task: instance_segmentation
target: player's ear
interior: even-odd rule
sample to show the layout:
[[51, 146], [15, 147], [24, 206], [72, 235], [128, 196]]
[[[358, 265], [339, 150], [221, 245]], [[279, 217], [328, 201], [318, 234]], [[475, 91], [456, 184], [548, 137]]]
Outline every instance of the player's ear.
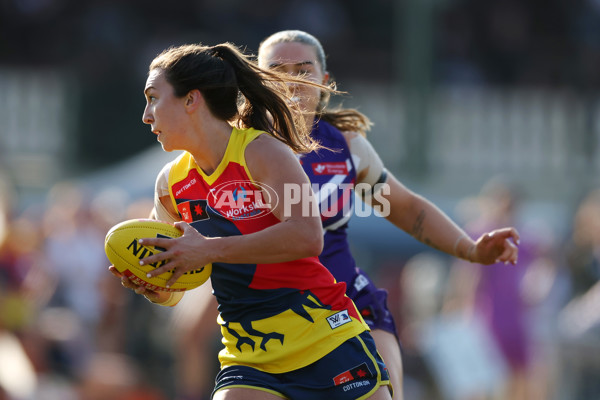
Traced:
[[201, 93], [198, 89], [196, 89], [189, 91], [186, 95], [184, 101], [185, 106], [188, 111], [191, 112], [195, 111], [201, 104], [204, 104], [204, 99]]
[[323, 85], [327, 85], [329, 83], [330, 75], [328, 71], [325, 71], [324, 75], [323, 76], [323, 81], [320, 83]]

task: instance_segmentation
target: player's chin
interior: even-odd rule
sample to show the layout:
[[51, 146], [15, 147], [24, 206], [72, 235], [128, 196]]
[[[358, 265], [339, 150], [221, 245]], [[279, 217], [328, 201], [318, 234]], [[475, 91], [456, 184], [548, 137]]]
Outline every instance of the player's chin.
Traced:
[[161, 144], [162, 148], [165, 152], [170, 152], [174, 150], [173, 148], [166, 143], [158, 139], [159, 143]]

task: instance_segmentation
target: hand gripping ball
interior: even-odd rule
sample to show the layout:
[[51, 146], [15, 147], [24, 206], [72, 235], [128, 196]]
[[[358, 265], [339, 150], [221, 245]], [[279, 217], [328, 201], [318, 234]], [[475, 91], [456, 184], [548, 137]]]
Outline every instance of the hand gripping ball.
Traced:
[[212, 271], [212, 263], [187, 272], [178, 279], [171, 287], [167, 288], [166, 283], [172, 275], [172, 271], [150, 278], [146, 277], [147, 273], [165, 264], [166, 261], [141, 266], [138, 262], [142, 259], [158, 252], [164, 251], [164, 249], [152, 246], [144, 246], [139, 244], [139, 239], [156, 237], [165, 238], [176, 238], [182, 235], [181, 231], [169, 223], [148, 219], [132, 219], [120, 223], [112, 227], [107, 234], [105, 240], [105, 251], [108, 258], [118, 271], [122, 273], [135, 283], [151, 290], [170, 291], [184, 291], [198, 287], [207, 281]]

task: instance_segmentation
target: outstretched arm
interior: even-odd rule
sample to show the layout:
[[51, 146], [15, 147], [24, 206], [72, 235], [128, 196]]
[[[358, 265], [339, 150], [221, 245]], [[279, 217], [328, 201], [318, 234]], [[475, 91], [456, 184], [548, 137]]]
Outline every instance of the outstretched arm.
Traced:
[[366, 138], [354, 132], [343, 132], [357, 164], [357, 183], [365, 184], [374, 190], [356, 190], [363, 195], [363, 200], [380, 211], [392, 223], [425, 244], [456, 257], [483, 264], [502, 262], [516, 264], [518, 251], [516, 245], [519, 241], [519, 233], [512, 227], [497, 229], [487, 233], [474, 240], [442, 211], [429, 200], [411, 191], [403, 185], [390, 173], [386, 171], [380, 157]]
[[494, 230], [481, 235], [478, 239], [474, 240], [448, 216], [434, 204], [422, 196], [411, 191], [399, 182], [392, 174], [388, 173], [386, 182], [387, 190], [383, 190], [371, 198], [371, 204], [390, 211], [384, 215], [393, 224], [411, 235], [421, 242], [446, 253], [469, 261], [487, 265], [500, 262], [516, 264], [518, 252], [519, 235], [515, 228], [507, 227]]

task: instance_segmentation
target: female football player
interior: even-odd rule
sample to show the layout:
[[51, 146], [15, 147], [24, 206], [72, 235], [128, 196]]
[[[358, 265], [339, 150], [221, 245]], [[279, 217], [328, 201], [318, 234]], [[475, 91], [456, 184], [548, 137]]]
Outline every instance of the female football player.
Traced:
[[[223, 348], [219, 354], [221, 369], [217, 376], [213, 399], [391, 399], [391, 389], [386, 369], [365, 323], [353, 302], [345, 294], [345, 284], [337, 281], [318, 259], [323, 243], [323, 232], [308, 180], [295, 155], [317, 148], [290, 106], [286, 86], [302, 81], [287, 74], [260, 69], [231, 43], [214, 46], [186, 45], [167, 49], [151, 62], [144, 92], [146, 99], [143, 122], [149, 125], [165, 151], [184, 150], [182, 154], [163, 168], [157, 180], [155, 214], [158, 219], [173, 219], [184, 234], [176, 239], [142, 238], [140, 244], [166, 249], [140, 261], [142, 265], [167, 262], [148, 274], [153, 277], [172, 270], [168, 285], [201, 265], [212, 264], [211, 282], [218, 305]], [[122, 284], [155, 303], [167, 306], [176, 304], [182, 295], [166, 291], [152, 291], [138, 287], [111, 267], [111, 272], [121, 278]], [[292, 194], [297, 201], [286, 201]]]
[[[347, 234], [348, 221], [353, 211], [351, 204], [353, 196], [348, 194], [348, 188], [355, 187], [364, 201], [382, 212], [386, 219], [418, 240], [448, 254], [481, 264], [491, 264], [498, 261], [516, 263], [518, 251], [512, 241], [518, 242], [519, 237], [515, 228], [504, 228], [485, 233], [475, 241], [470, 237], [434, 204], [402, 185], [384, 166], [380, 158], [367, 139], [366, 134], [372, 124], [364, 114], [352, 109], [327, 109], [330, 93], [319, 86], [293, 83], [291, 87], [293, 103], [302, 110], [307, 126], [312, 126], [312, 138], [320, 143], [323, 147], [301, 155], [300, 160], [304, 170], [314, 185], [317, 202], [321, 204], [322, 222], [324, 230], [324, 249], [319, 259], [331, 272], [338, 282], [346, 282], [347, 295], [353, 299], [368, 325], [388, 368], [396, 399], [402, 399], [402, 365], [400, 348], [395, 324], [386, 302], [388, 292], [377, 287], [364, 271], [357, 267], [350, 250]], [[259, 67], [287, 73], [321, 85], [331, 85], [324, 49], [318, 39], [302, 30], [279, 31], [265, 39], [260, 45], [258, 55]]]

